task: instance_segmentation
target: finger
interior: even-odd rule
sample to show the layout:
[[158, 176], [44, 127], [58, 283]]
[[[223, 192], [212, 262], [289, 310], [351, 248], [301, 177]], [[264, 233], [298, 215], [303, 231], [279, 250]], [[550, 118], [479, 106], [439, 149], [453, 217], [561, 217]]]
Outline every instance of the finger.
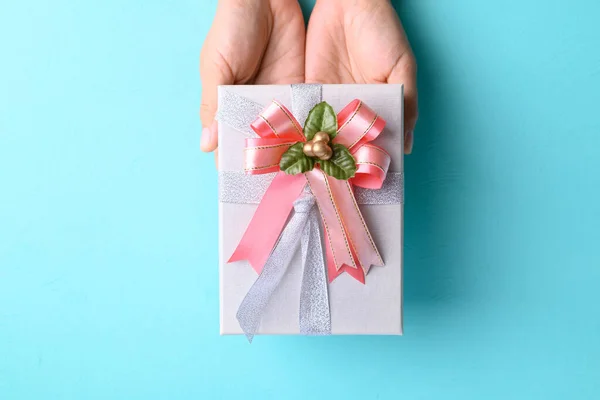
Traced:
[[218, 131], [217, 124], [214, 118], [217, 110], [218, 102], [218, 86], [232, 84], [235, 82], [229, 66], [217, 50], [213, 48], [209, 32], [209, 37], [201, 54], [200, 71], [202, 87], [202, 91], [200, 111], [200, 116], [203, 127], [201, 139], [201, 147], [202, 151], [209, 152], [214, 151], [218, 144]]
[[202, 130], [200, 144], [200, 149], [205, 152], [210, 152], [215, 151], [218, 145], [218, 126], [217, 121], [213, 119], [213, 121], [209, 127], [204, 127]]
[[414, 135], [413, 134], [418, 117], [417, 73], [417, 66], [413, 54], [409, 51], [400, 58], [392, 71], [388, 79], [388, 83], [400, 83], [404, 85], [404, 123], [405, 127], [404, 136], [404, 150], [406, 154], [410, 154], [412, 150]]

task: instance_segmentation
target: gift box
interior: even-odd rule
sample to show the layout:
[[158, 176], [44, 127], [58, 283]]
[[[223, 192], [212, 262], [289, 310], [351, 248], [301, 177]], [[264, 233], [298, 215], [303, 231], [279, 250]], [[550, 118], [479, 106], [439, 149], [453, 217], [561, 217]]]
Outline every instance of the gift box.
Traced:
[[220, 320], [221, 334], [246, 334], [250, 340], [256, 334], [369, 334], [402, 335], [403, 173], [403, 85], [310, 85], [226, 86], [219, 87], [219, 107], [217, 115], [219, 136], [219, 188]]

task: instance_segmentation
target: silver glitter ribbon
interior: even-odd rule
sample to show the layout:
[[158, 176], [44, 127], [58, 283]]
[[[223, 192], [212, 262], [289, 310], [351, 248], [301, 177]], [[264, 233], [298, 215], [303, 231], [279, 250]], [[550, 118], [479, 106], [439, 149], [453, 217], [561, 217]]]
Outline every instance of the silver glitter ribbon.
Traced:
[[[219, 201], [223, 203], [246, 204], [259, 204], [264, 194], [275, 177], [276, 173], [265, 174], [261, 175], [248, 175], [241, 171], [219, 171]], [[398, 204], [403, 203], [404, 185], [402, 172], [388, 172], [387, 176], [381, 189], [376, 190], [357, 187], [353, 187], [356, 200], [359, 205], [375, 205]]]
[[252, 130], [251, 125], [257, 117], [263, 111], [264, 106], [236, 93], [229, 91], [226, 86], [219, 87], [219, 105], [217, 113], [214, 118], [243, 133], [248, 137], [257, 137], [256, 133]]
[[[305, 335], [331, 335], [331, 323], [326, 270], [325, 266], [323, 245], [319, 225], [319, 214], [313, 194], [305, 195], [299, 199], [306, 199], [306, 203], [301, 205], [295, 203], [294, 208], [298, 212], [298, 206], [303, 207], [300, 212], [308, 211], [309, 215], [301, 237], [302, 261], [304, 268], [300, 297], [299, 324], [300, 332]], [[311, 205], [308, 199], [313, 200]]]
[[314, 106], [322, 101], [322, 85], [318, 84], [291, 84], [292, 108], [292, 113], [300, 124], [304, 125], [310, 111]]
[[304, 193], [294, 203], [294, 214], [283, 231], [273, 251], [265, 264], [261, 273], [248, 292], [240, 305], [236, 316], [247, 338], [251, 342], [259, 327], [261, 317], [273, 294], [287, 271], [298, 245], [299, 236], [302, 249], [302, 261], [304, 268], [300, 299], [300, 330], [302, 334], [321, 335], [326, 335], [331, 333], [330, 315], [325, 266], [323, 255], [321, 236], [318, 224], [318, 212], [315, 207], [315, 199], [313, 195]]

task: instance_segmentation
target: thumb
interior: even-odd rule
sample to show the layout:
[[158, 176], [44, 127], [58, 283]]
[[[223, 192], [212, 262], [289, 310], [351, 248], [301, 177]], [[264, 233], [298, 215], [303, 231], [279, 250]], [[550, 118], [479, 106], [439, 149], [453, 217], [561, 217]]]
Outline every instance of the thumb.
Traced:
[[209, 38], [202, 51], [200, 63], [200, 71], [202, 91], [200, 110], [200, 116], [203, 127], [201, 141], [201, 150], [207, 152], [212, 152], [218, 147], [218, 129], [215, 119], [218, 103], [218, 86], [223, 85], [234, 84], [234, 79], [230, 67], [222, 56], [220, 52], [213, 47]]
[[388, 79], [388, 83], [399, 83], [404, 85], [404, 152], [409, 155], [412, 151], [413, 143], [414, 138], [413, 135], [418, 116], [418, 102], [416, 77], [417, 66], [414, 56], [410, 50], [402, 56], [392, 70]]

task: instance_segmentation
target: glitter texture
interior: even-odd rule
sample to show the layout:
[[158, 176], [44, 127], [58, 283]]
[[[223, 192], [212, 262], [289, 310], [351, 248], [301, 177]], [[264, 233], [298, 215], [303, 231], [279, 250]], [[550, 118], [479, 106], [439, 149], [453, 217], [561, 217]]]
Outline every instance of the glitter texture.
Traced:
[[311, 109], [316, 105], [322, 101], [322, 85], [318, 84], [291, 84], [292, 106], [292, 113], [299, 123], [303, 126]]
[[321, 245], [321, 238], [318, 226], [318, 216], [315, 206], [315, 196], [303, 194], [294, 203], [294, 214], [284, 229], [276, 246], [265, 264], [261, 273], [250, 289], [240, 305], [236, 316], [247, 338], [251, 342], [259, 327], [262, 315], [272, 295], [286, 273], [292, 258], [299, 243], [298, 236], [301, 240], [304, 269], [300, 303], [300, 328], [303, 333], [310, 334], [330, 334], [331, 330], [326, 274]]
[[356, 187], [354, 187], [355, 198], [356, 198], [358, 204], [367, 205], [403, 204], [404, 200], [404, 177], [403, 173], [394, 173], [390, 172], [388, 173], [381, 189], [367, 189]]
[[327, 335], [331, 334], [331, 320], [328, 293], [327, 278], [322, 245], [322, 241], [319, 226], [320, 217], [318, 211], [314, 205], [311, 206], [309, 218], [303, 231], [301, 240], [302, 256], [302, 260], [304, 267], [300, 296], [299, 325], [301, 334], [308, 335]]
[[[248, 175], [241, 171], [219, 171], [219, 201], [224, 203], [247, 204], [259, 204], [265, 192], [275, 176], [275, 173], [260, 175]], [[398, 204], [403, 203], [404, 184], [403, 173], [393, 173], [388, 173], [381, 189], [376, 190], [354, 187], [355, 196], [358, 204], [365, 205], [375, 205]]]
[[242, 171], [219, 171], [219, 201], [224, 203], [247, 204], [259, 204], [264, 194], [275, 177], [276, 173], [272, 173], [260, 175], [248, 175]]
[[251, 124], [255, 121], [257, 117], [263, 110], [264, 106], [245, 97], [229, 91], [221, 86], [220, 90], [219, 105], [215, 119], [243, 133], [248, 137], [257, 137], [256, 133], [251, 128]]

